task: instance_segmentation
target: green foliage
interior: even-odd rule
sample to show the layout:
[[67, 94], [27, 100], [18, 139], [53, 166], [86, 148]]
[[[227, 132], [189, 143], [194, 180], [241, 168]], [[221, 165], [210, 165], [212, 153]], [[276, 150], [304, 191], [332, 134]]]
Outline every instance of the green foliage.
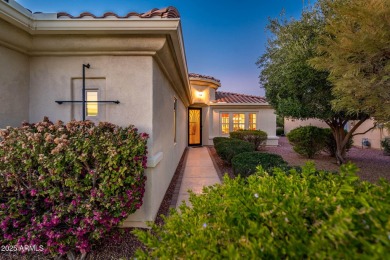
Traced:
[[386, 155], [390, 155], [390, 138], [389, 137], [385, 138], [385, 139], [381, 141], [381, 146], [382, 146], [384, 150], [384, 154]]
[[276, 126], [278, 127], [282, 127], [283, 129], [284, 125], [284, 117], [277, 115], [276, 120]]
[[356, 0], [352, 1], [340, 0], [323, 0], [320, 1], [326, 21], [325, 33], [322, 35], [318, 51], [322, 54], [314, 58], [310, 62], [315, 68], [325, 70], [330, 72], [329, 80], [334, 84], [333, 91], [335, 98], [332, 102], [333, 108], [338, 111], [345, 111], [351, 114], [364, 113], [370, 114], [378, 121], [387, 122], [390, 118], [390, 89], [389, 84], [390, 60], [389, 49], [390, 29], [388, 19], [390, 15], [390, 2], [386, 0]]
[[[324, 54], [317, 47], [322, 43], [325, 33], [325, 26], [327, 21], [323, 13], [329, 11], [321, 4], [312, 9], [307, 9], [303, 12], [300, 20], [293, 19], [289, 20], [277, 19], [270, 20], [268, 27], [272, 35], [268, 42], [266, 50], [257, 63], [261, 70], [260, 80], [266, 91], [267, 100], [275, 109], [278, 115], [289, 117], [293, 119], [309, 119], [314, 118], [322, 120], [336, 133], [343, 130], [349, 120], [358, 120], [357, 126], [370, 117], [366, 112], [371, 111], [361, 111], [357, 113], [348, 113], [349, 109], [333, 109], [332, 104], [338, 100], [332, 91], [333, 85], [329, 78], [329, 71], [310, 66], [309, 62]], [[338, 136], [336, 158], [339, 163], [344, 163], [345, 145], [349, 136]], [[328, 0], [319, 0], [320, 4]], [[356, 96], [357, 103], [361, 96]], [[353, 127], [351, 134], [357, 129]], [[382, 95], [388, 96], [389, 91]], [[338, 45], [333, 47], [337, 49]], [[337, 2], [345, 0], [337, 0]]]
[[230, 139], [232, 140], [227, 140], [223, 142], [218, 143], [215, 147], [217, 153], [220, 157], [223, 160], [230, 164], [233, 157], [241, 153], [246, 152], [251, 152], [255, 150], [254, 145], [251, 143], [237, 139]]
[[252, 152], [245, 152], [235, 156], [232, 160], [232, 165], [235, 176], [240, 175], [246, 177], [256, 172], [256, 168], [260, 165], [265, 171], [267, 171], [275, 167], [282, 167], [287, 166], [287, 162], [283, 160], [283, 159], [280, 155], [268, 153]]
[[231, 139], [227, 137], [215, 137], [214, 136], [213, 141], [214, 146], [218, 145], [220, 143]]
[[[324, 135], [326, 136], [324, 151], [328, 153], [330, 156], [335, 157], [336, 155], [337, 150], [337, 146], [336, 141], [333, 134], [331, 130], [327, 128], [322, 130]], [[353, 139], [351, 135], [345, 147], [346, 152], [348, 152], [353, 146]], [[347, 132], [345, 129], [345, 134], [347, 134]]]
[[277, 127], [276, 130], [276, 135], [279, 136], [284, 136], [284, 128], [282, 127]]
[[330, 102], [333, 98], [331, 92], [331, 85], [327, 78], [329, 73], [312, 68], [307, 62], [311, 58], [316, 55], [316, 48], [319, 38], [323, 31], [324, 26], [324, 22], [318, 12], [303, 12], [301, 20], [270, 20], [268, 27], [273, 36], [268, 42], [267, 50], [258, 61], [257, 63], [261, 70], [260, 81], [266, 92], [267, 101], [274, 107], [278, 115], [301, 119], [312, 118], [326, 119], [333, 116]]
[[287, 173], [281, 170], [273, 170], [274, 177], [259, 169], [258, 173], [247, 178], [224, 179], [224, 183], [205, 188], [202, 195], [191, 194], [190, 199], [192, 206], [180, 205], [180, 212], [173, 210], [163, 226], [152, 225], [152, 230], [144, 231], [135, 231], [140, 240], [146, 245], [147, 251], [137, 251], [137, 259], [388, 259], [390, 255], [390, 224], [389, 220], [390, 210], [390, 184], [382, 181], [379, 185], [359, 181], [355, 173], [357, 168], [350, 164], [342, 166], [340, 174], [330, 174], [321, 171], [317, 173], [313, 165], [304, 166], [301, 175], [292, 170]]
[[65, 125], [59, 120], [55, 125], [45, 117], [44, 121], [33, 124], [24, 123], [21, 128], [10, 128], [0, 132], [3, 139], [0, 144], [0, 245], [45, 245], [45, 253], [55, 256], [66, 254], [70, 252], [85, 254], [102, 238], [107, 237], [113, 229], [137, 209], [141, 207], [146, 177], [144, 175], [147, 158], [147, 134], [139, 134], [133, 126], [122, 128], [109, 123], [100, 123], [97, 127], [91, 121], [80, 122], [72, 121]]
[[243, 140], [249, 142], [253, 144], [256, 150], [262, 145], [265, 145], [267, 138], [267, 133], [263, 131], [259, 130], [237, 130], [239, 131], [230, 132], [230, 137], [233, 138]]
[[313, 126], [305, 126], [299, 127], [294, 129], [287, 134], [288, 140], [293, 147], [294, 151], [303, 156], [309, 158], [313, 158], [317, 154], [321, 152], [324, 148], [326, 143], [326, 137], [324, 134], [323, 129]]

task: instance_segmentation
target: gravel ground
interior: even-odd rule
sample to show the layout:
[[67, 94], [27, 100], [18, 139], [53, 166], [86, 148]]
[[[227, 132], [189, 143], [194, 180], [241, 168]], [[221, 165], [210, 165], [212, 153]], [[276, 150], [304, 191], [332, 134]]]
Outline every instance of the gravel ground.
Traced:
[[[363, 149], [358, 147], [354, 147], [347, 153], [347, 161], [350, 161], [357, 165], [361, 170], [357, 173], [363, 181], [377, 182], [380, 178], [384, 178], [390, 181], [390, 156], [383, 155], [383, 151], [374, 149]], [[294, 152], [286, 137], [280, 137], [279, 142], [279, 146], [275, 147], [266, 147], [261, 150], [263, 151], [278, 154], [282, 156], [291, 166], [299, 166], [304, 165], [307, 159]], [[320, 154], [313, 159], [318, 169], [334, 171], [338, 171], [339, 167], [336, 162], [335, 158], [331, 157], [326, 154]]]
[[[88, 255], [86, 259], [89, 260], [103, 260], [132, 259], [133, 256], [136, 250], [140, 248], [144, 248], [143, 244], [131, 233], [135, 228], [125, 228], [116, 231], [112, 237], [102, 240], [100, 245], [96, 246]], [[176, 204], [178, 190], [177, 183], [180, 187], [181, 177], [184, 171], [185, 164], [187, 153], [187, 149], [183, 154], [183, 155], [160, 206], [155, 223], [159, 225], [164, 225], [162, 215], [168, 216], [170, 207]], [[38, 253], [32, 253], [24, 255], [12, 252], [13, 253], [0, 252], [0, 260], [43, 260], [54, 259]], [[61, 259], [67, 259], [66, 257]]]

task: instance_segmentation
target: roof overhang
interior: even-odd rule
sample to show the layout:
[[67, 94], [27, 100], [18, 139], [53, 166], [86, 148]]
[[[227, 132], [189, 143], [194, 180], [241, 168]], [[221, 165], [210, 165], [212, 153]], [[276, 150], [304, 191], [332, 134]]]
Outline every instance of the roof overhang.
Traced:
[[[56, 14], [33, 14], [13, 0], [7, 2], [0, 0], [0, 44], [11, 49], [18, 51], [30, 56], [65, 56], [70, 55], [74, 56], [97, 55], [125, 55], [152, 56], [158, 63], [186, 106], [190, 105], [191, 95], [185, 51], [180, 19], [155, 17], [149, 18], [135, 18], [122, 19], [114, 17], [109, 17], [102, 19], [96, 19], [92, 17], [86, 17], [78, 19], [59, 19]], [[80, 44], [74, 44], [78, 39]]]

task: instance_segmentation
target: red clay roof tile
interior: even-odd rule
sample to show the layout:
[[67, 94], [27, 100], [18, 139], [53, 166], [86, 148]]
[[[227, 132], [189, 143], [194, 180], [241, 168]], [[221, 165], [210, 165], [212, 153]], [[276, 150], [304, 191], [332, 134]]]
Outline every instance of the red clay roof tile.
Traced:
[[199, 78], [208, 79], [218, 82], [220, 82], [220, 80], [215, 78], [211, 76], [204, 75], [193, 73], [189, 73], [189, 77], [192, 78]]
[[96, 19], [101, 18], [105, 18], [111, 16], [113, 16], [117, 18], [128, 18], [133, 16], [141, 18], [149, 18], [157, 16], [163, 18], [180, 18], [180, 15], [178, 11], [175, 7], [170, 6], [165, 8], [159, 9], [155, 8], [145, 13], [141, 13], [131, 12], [124, 16], [120, 16], [115, 13], [111, 12], [107, 12], [101, 16], [95, 16], [94, 14], [87, 12], [82, 13], [78, 16], [73, 16], [65, 12], [63, 12], [57, 13], [57, 18], [66, 17], [73, 19], [78, 19], [82, 18], [86, 16], [90, 16]]
[[234, 93], [228, 92], [216, 91], [215, 97], [216, 97], [215, 103], [221, 102], [228, 103], [267, 103], [266, 99], [264, 97], [258, 96], [249, 95]]

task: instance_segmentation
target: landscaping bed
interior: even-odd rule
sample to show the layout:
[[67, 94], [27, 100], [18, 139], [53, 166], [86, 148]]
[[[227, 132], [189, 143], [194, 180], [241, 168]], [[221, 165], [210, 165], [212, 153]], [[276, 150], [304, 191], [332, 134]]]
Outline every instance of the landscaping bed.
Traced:
[[[114, 233], [114, 236], [108, 239], [102, 240], [100, 245], [92, 250], [87, 256], [86, 260], [113, 259], [121, 259], [119, 258], [129, 259], [133, 256], [136, 250], [144, 247], [135, 235], [131, 234], [133, 230], [143, 228], [122, 228], [120, 234], [118, 231]], [[187, 153], [187, 150], [185, 150], [165, 195], [159, 209], [155, 222], [157, 225], [164, 225], [162, 215], [167, 216], [170, 209], [174, 203], [176, 206], [177, 195], [175, 190], [177, 190], [177, 184], [180, 184], [185, 165]], [[36, 252], [23, 255], [17, 252], [0, 252], [0, 259], [19, 260], [31, 260], [40, 259], [38, 260], [53, 259], [49, 256], [46, 256], [41, 253]], [[62, 258], [66, 260], [66, 256]]]
[[[390, 181], [390, 157], [383, 155], [383, 151], [372, 149], [364, 149], [357, 147], [352, 147], [350, 151], [347, 154], [347, 161], [350, 161], [357, 165], [360, 170], [357, 174], [362, 180], [373, 182], [377, 182], [380, 178], [384, 178]], [[285, 161], [286, 161], [292, 166], [302, 166], [309, 160], [301, 156], [294, 152], [286, 137], [280, 137], [279, 142], [279, 146], [275, 147], [270, 146], [263, 148], [264, 151], [281, 155]], [[338, 171], [339, 167], [336, 162], [336, 159], [324, 153], [316, 156], [311, 160], [315, 162], [317, 168], [319, 169], [331, 171]]]

